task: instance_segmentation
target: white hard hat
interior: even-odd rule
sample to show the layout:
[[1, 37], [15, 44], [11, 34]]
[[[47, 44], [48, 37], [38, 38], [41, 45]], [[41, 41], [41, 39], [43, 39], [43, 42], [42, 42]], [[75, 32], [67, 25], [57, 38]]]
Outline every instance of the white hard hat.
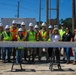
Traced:
[[29, 23], [29, 26], [33, 26], [33, 23]]
[[54, 28], [58, 28], [58, 25], [54, 25]]
[[43, 22], [41, 26], [45, 26], [47, 25]]
[[10, 27], [11, 26], [7, 25], [6, 24], [5, 29], [9, 29]]
[[1, 24], [0, 22], [0, 26], [3, 26], [2, 22]]
[[19, 33], [19, 31], [23, 31], [22, 27], [21, 29], [20, 27], [18, 30]]
[[35, 25], [34, 28], [39, 28], [39, 26], [37, 25]]
[[26, 22], [23, 22], [22, 21], [21, 26], [26, 24], [24, 23]]
[[54, 27], [51, 26], [53, 25], [49, 25], [48, 29], [49, 27], [49, 29]]
[[16, 21], [14, 20], [13, 19], [12, 24], [16, 24]]

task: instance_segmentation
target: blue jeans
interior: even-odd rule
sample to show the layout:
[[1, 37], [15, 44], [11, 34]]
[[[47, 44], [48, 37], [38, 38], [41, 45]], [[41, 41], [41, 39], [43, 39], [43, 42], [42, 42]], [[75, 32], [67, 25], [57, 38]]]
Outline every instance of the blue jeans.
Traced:
[[74, 61], [76, 61], [76, 50], [74, 50]]
[[22, 61], [23, 54], [23, 50], [16, 50], [16, 63], [21, 63]]
[[12, 48], [5, 47], [3, 48], [2, 49], [2, 60], [4, 63], [6, 56], [6, 50], [7, 52], [8, 63], [10, 61]]
[[70, 61], [70, 48], [65, 48], [66, 55], [67, 59], [67, 61]]

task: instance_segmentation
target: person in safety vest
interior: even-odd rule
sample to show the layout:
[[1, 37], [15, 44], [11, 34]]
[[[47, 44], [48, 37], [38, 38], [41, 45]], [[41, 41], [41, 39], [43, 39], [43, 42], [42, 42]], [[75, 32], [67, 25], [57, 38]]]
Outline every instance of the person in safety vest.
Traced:
[[[22, 22], [21, 25], [22, 30], [23, 28], [23, 32], [22, 33], [25, 38], [25, 42], [26, 41], [27, 33], [25, 22]], [[28, 54], [27, 48], [25, 48], [24, 51], [24, 56], [25, 62]]]
[[[16, 63], [21, 63], [22, 61], [23, 53], [24, 47], [18, 47], [16, 51]], [[25, 36], [23, 34], [23, 29], [21, 28], [18, 29], [17, 41], [25, 41]]]
[[[27, 41], [36, 42], [37, 37], [36, 39], [36, 33], [33, 29], [34, 25], [31, 23], [29, 23], [29, 30], [27, 32]], [[34, 62], [36, 54], [36, 50], [33, 48], [28, 50], [29, 59], [29, 61], [32, 54], [32, 61]]]
[[39, 27], [40, 26], [36, 25], [34, 27], [36, 34], [37, 41], [41, 40], [40, 39]]
[[[9, 25], [7, 25], [5, 26], [5, 30], [6, 31], [2, 32], [2, 36], [1, 37], [2, 41], [12, 41], [12, 34], [11, 34]], [[12, 49], [8, 47], [4, 47], [6, 48], [3, 48], [2, 53], [2, 61], [5, 62], [6, 54], [6, 50], [7, 52], [8, 62], [10, 62], [11, 51]]]
[[[61, 27], [61, 29], [59, 29], [59, 32], [61, 39], [62, 42], [62, 38], [65, 33], [66, 33], [66, 29], [64, 24], [62, 22]], [[61, 47], [60, 52], [63, 56], [63, 61], [65, 61], [65, 59], [66, 55], [63, 47], [62, 49]], [[63, 50], [63, 54], [61, 53]]]
[[[46, 29], [46, 24], [44, 23], [43, 22], [41, 26], [42, 28], [39, 32], [41, 37], [40, 40], [43, 41], [48, 41], [49, 35], [48, 31]], [[44, 54], [46, 51], [46, 57], [48, 61], [48, 50], [44, 48], [43, 47], [43, 52], [42, 50], [38, 51], [41, 53], [39, 53], [41, 58], [42, 51]]]
[[17, 41], [17, 39], [16, 35], [18, 34], [18, 30], [16, 21], [14, 19], [12, 22], [12, 26], [10, 27], [10, 31], [12, 34], [12, 41]]
[[53, 29], [52, 25], [49, 25], [48, 29], [49, 33], [49, 37], [48, 41], [51, 41], [51, 38], [50, 38], [52, 34]]
[[[49, 37], [48, 41], [51, 42], [51, 38], [53, 30], [52, 24], [51, 26], [50, 24], [48, 28], [49, 32]], [[48, 54], [50, 58], [52, 53], [53, 48], [48, 48]]]
[[[3, 30], [4, 32], [3, 26], [2, 22], [1, 24], [0, 22], [0, 40], [1, 42], [1, 37]], [[1, 58], [1, 50], [2, 48], [0, 46], [0, 60]]]
[[[38, 25], [35, 25], [34, 28], [36, 32], [36, 35], [37, 41], [40, 41], [40, 38], [39, 27]], [[36, 48], [38, 49], [35, 51], [37, 51], [36, 55], [38, 55], [38, 59], [40, 60], [39, 53], [40, 48]]]
[[46, 29], [46, 24], [44, 23], [42, 23], [41, 27], [42, 25], [42, 29], [38, 32], [40, 32], [41, 40], [42, 41], [47, 41], [49, 37], [48, 35], [48, 31]]
[[[17, 41], [17, 39], [16, 35], [18, 34], [18, 30], [16, 21], [14, 19], [12, 22], [12, 26], [10, 27], [10, 31], [12, 34], [12, 41]], [[13, 49], [13, 59], [15, 59], [16, 51], [15, 46]]]
[[59, 29], [59, 33], [62, 41], [63, 34], [67, 33], [66, 32], [66, 30], [64, 24], [62, 22], [61, 27], [61, 29]]

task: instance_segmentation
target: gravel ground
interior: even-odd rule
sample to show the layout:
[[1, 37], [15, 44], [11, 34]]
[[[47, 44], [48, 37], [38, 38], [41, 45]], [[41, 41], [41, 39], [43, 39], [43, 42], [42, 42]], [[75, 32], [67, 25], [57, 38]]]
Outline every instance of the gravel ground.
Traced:
[[22, 71], [20, 71], [20, 66], [16, 64], [14, 66], [13, 72], [11, 72], [11, 69], [12, 63], [2, 63], [0, 60], [0, 75], [76, 75], [76, 65], [68, 64], [69, 65], [65, 64], [61, 64], [62, 69], [60, 70], [58, 70], [56, 65], [55, 64], [53, 68], [55, 69], [51, 72], [49, 69], [49, 63], [41, 63], [27, 64], [22, 64], [22, 66], [24, 70]]

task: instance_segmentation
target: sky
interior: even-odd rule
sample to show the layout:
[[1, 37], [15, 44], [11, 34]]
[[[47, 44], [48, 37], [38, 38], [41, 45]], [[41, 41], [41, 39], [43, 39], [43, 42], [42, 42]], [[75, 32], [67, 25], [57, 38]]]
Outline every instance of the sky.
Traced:
[[[20, 18], [35, 18], [37, 22], [39, 19], [39, 2], [40, 0], [20, 0]], [[17, 12], [18, 0], [0, 0], [0, 18], [16, 18], [17, 14]], [[59, 7], [60, 5], [59, 10], [60, 8], [59, 12], [60, 14], [59, 15], [59, 19], [64, 19], [72, 17], [72, 0], [60, 0]], [[41, 21], [44, 21], [45, 23], [46, 19], [46, 0], [41, 0], [41, 17]], [[51, 8], [56, 8], [56, 0], [51, 0]], [[51, 14], [51, 18], [54, 18], [52, 19], [56, 18], [56, 11], [54, 10], [52, 10]]]

